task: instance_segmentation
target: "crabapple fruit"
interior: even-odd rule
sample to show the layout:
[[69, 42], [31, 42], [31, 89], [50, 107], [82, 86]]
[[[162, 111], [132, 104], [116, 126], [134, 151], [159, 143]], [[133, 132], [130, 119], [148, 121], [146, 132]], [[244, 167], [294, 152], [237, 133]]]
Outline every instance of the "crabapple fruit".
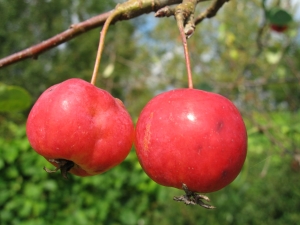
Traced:
[[30, 143], [32, 147], [37, 153], [41, 155], [63, 172], [68, 172], [80, 176], [89, 176], [102, 173], [119, 164], [126, 158], [132, 146], [134, 137], [134, 127], [130, 116], [123, 104], [120, 100], [115, 98], [109, 93], [81, 79], [73, 78], [48, 88], [38, 99], [29, 114], [26, 126], [26, 132]]
[[247, 134], [244, 122], [238, 110], [231, 101], [220, 95], [200, 90], [188, 88], [172, 90], [161, 94], [152, 99], [144, 108], [139, 116], [135, 131], [135, 145], [136, 151], [140, 164], [149, 177], [159, 184], [180, 189], [186, 185], [190, 191], [206, 193], [213, 192], [221, 189], [226, 186], [234, 180], [240, 172], [244, 163], [247, 152]]

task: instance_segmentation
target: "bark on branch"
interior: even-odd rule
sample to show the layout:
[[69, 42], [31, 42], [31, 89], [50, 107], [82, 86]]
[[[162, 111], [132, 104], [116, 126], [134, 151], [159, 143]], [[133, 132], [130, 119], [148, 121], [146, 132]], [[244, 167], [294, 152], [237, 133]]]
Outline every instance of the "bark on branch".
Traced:
[[21, 51], [8, 56], [0, 60], [0, 68], [4, 67], [22, 60], [29, 58], [37, 59], [38, 55], [61, 44], [70, 40], [79, 35], [92, 29], [102, 25], [105, 21], [109, 14], [109, 12], [107, 12], [89, 19], [80, 23], [71, 25], [69, 29], [46, 40], [36, 45], [30, 47]]

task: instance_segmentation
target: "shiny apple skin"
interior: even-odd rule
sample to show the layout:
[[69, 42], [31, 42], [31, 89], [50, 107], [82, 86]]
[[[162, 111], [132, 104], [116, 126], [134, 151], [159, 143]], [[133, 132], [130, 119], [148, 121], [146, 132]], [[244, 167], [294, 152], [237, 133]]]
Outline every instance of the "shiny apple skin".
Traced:
[[152, 99], [143, 109], [138, 119], [135, 135], [135, 145], [136, 151], [140, 164], [149, 177], [159, 184], [176, 188], [181, 189], [184, 182], [191, 191], [197, 192], [207, 193], [219, 190], [231, 183], [237, 176], [241, 170], [245, 160], [247, 152], [247, 134], [244, 122], [238, 110], [231, 101], [224, 97], [217, 94], [194, 89], [177, 89], [160, 94]]
[[72, 161], [76, 164], [69, 172], [79, 176], [88, 176], [102, 173], [119, 164], [124, 160], [130, 151], [134, 138], [134, 127], [130, 116], [120, 100], [116, 99], [109, 93], [81, 79], [73, 78], [48, 88], [38, 99], [29, 114], [26, 126], [26, 130], [29, 141], [33, 149], [39, 154], [43, 156], [47, 159], [64, 159]]

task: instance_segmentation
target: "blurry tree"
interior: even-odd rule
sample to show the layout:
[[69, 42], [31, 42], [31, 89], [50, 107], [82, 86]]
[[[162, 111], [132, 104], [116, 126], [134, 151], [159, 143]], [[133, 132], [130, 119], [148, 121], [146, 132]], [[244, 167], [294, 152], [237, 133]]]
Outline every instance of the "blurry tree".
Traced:
[[[159, 224], [163, 225], [176, 224], [297, 224], [300, 219], [299, 187], [300, 159], [300, 123], [299, 98], [300, 70], [299, 23], [296, 19], [296, 10], [299, 5], [296, 1], [267, 1], [264, 8], [262, 0], [246, 1], [232, 0], [225, 5], [214, 19], [204, 21], [198, 25], [194, 34], [189, 40], [195, 87], [219, 93], [228, 97], [239, 107], [245, 119], [249, 136], [249, 151], [243, 171], [232, 184], [220, 191], [209, 195], [217, 209], [210, 211], [173, 202], [172, 197], [182, 193], [178, 190], [160, 186], [149, 179], [140, 166], [133, 150], [122, 164], [102, 175], [84, 178], [72, 176], [67, 181], [62, 179], [59, 174], [47, 174], [42, 168], [50, 165], [32, 150], [27, 140], [25, 132], [25, 123], [29, 109], [9, 112], [0, 109], [0, 224], [73, 224]], [[187, 82], [182, 48], [176, 24], [173, 18], [156, 19], [150, 14], [128, 21], [119, 22], [110, 27], [101, 65], [102, 74], [96, 85], [107, 90], [124, 101], [135, 122], [144, 105], [156, 94], [169, 89], [187, 87]], [[40, 42], [66, 29], [71, 25], [113, 8], [118, 1], [45, 1], [26, 1], [13, 0], [0, 2], [1, 25], [0, 30], [0, 58]], [[100, 28], [88, 32], [39, 56], [37, 60], [28, 60], [0, 69], [0, 78], [1, 84], [20, 86], [28, 91], [34, 101], [49, 86], [75, 76], [90, 81], [95, 59]], [[265, 11], [276, 6], [288, 11], [295, 17], [284, 34], [271, 31]], [[201, 12], [208, 6], [209, 2], [198, 4], [197, 13]]]

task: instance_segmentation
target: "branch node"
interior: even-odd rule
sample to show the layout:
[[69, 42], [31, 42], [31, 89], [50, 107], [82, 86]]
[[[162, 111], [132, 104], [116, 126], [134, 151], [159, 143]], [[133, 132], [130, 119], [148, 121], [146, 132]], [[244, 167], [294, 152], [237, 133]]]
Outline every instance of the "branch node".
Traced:
[[193, 34], [195, 29], [194, 16], [195, 9], [197, 5], [198, 1], [196, 0], [183, 0], [183, 2], [176, 7], [175, 12], [175, 17], [177, 21], [183, 24], [184, 30], [186, 37], [186, 38], [190, 38], [192, 34]]
[[174, 15], [175, 13], [176, 6], [166, 6], [162, 8], [157, 11], [156, 10], [155, 17], [169, 17]]

